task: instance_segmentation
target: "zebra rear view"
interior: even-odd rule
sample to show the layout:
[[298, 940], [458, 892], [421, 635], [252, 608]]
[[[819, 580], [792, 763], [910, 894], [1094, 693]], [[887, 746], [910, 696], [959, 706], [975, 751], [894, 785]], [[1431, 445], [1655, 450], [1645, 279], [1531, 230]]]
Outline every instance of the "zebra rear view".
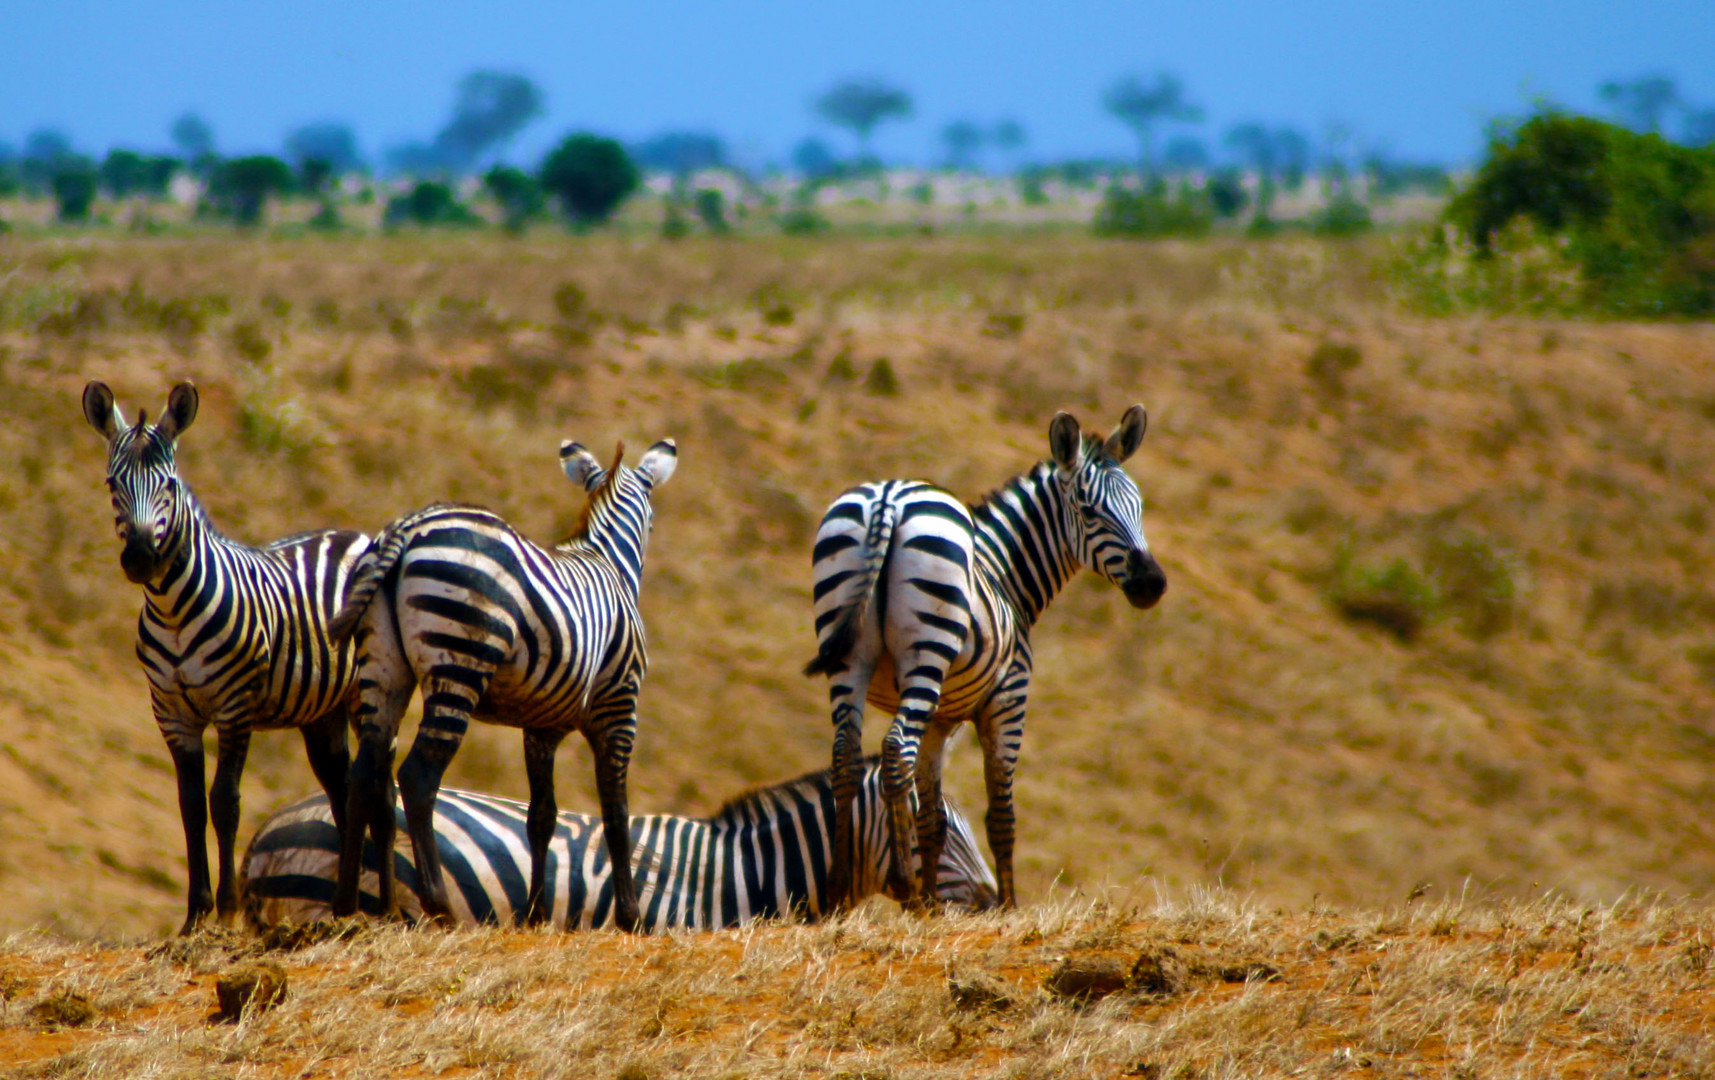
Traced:
[[[784, 783], [759, 788], [729, 802], [708, 819], [666, 815], [633, 816], [633, 875], [638, 887], [642, 930], [736, 927], [761, 918], [824, 915], [833, 812], [832, 787], [825, 769]], [[433, 818], [456, 923], [512, 925], [525, 913], [529, 864], [527, 804], [484, 794], [442, 789]], [[259, 828], [242, 863], [247, 913], [257, 925], [311, 922], [329, 918], [341, 844], [326, 797], [314, 796], [279, 811]], [[550, 847], [554, 857], [544, 900], [555, 926], [577, 931], [609, 925], [613, 912], [612, 878], [600, 816], [561, 811]], [[938, 878], [941, 902], [974, 911], [994, 906], [997, 886], [966, 818], [950, 800], [945, 809], [949, 825]], [[856, 808], [855, 894], [861, 898], [886, 891], [891, 850], [880, 792], [878, 759], [867, 759]], [[374, 846], [364, 847], [361, 908], [378, 915], [379, 864]], [[396, 843], [392, 862], [395, 879], [414, 883], [417, 870], [408, 844]], [[409, 892], [401, 893], [402, 914], [411, 919], [422, 914]]]
[[[392, 747], [405, 706], [420, 684], [424, 717], [398, 779], [419, 873], [419, 893], [424, 911], [432, 918], [451, 919], [432, 822], [440, 782], [472, 719], [522, 728], [531, 799], [527, 823], [532, 864], [527, 919], [542, 922], [546, 860], [557, 817], [552, 771], [558, 745], [569, 731], [582, 731], [592, 750], [613, 879], [615, 924], [630, 931], [639, 921], [631, 872], [626, 780], [636, 727], [636, 700], [648, 663], [637, 599], [652, 518], [651, 493], [673, 474], [678, 452], [670, 439], [650, 447], [635, 469], [622, 466], [623, 445], [609, 469], [577, 443], [562, 443], [560, 458], [565, 474], [590, 494], [575, 536], [550, 551], [522, 537], [499, 515], [473, 506], [432, 506], [389, 525], [358, 572], [332, 631], [337, 636], [356, 632], [360, 665], [359, 748], [353, 765], [335, 911], [343, 915], [355, 913], [363, 833], [372, 830], [378, 850], [392, 847], [393, 801], [390, 779]], [[384, 861], [379, 889], [383, 911], [394, 911], [391, 864]]]
[[[832, 771], [836, 797], [836, 852], [845, 852], [866, 701], [895, 715], [883, 745], [882, 784], [890, 813], [895, 871], [908, 865], [906, 854], [920, 849], [922, 881], [901, 884], [907, 896], [932, 898], [945, 823], [940, 810], [942, 761], [950, 732], [966, 719], [974, 722], [982, 746], [988, 803], [986, 826], [1004, 906], [1016, 904], [1012, 862], [1015, 822], [1011, 795], [1033, 659], [1028, 631], [1078, 567], [1089, 567], [1119, 587], [1134, 608], [1151, 608], [1166, 591], [1166, 578], [1143, 536], [1141, 495], [1122, 465], [1139, 447], [1148, 421], [1142, 405], [1133, 405], [1108, 438], [1084, 434], [1075, 418], [1059, 412], [1048, 429], [1051, 455], [972, 506], [926, 481], [886, 481], [861, 485], [838, 496], [820, 523], [813, 552], [814, 598], [818, 651], [804, 673], [829, 675], [834, 733]], [[829, 883], [832, 895], [845, 899], [850, 871], [836, 858]], [[919, 806], [914, 816], [909, 801], [914, 788]]]
[[[299, 728], [314, 772], [330, 799], [343, 808], [346, 793], [348, 715], [355, 706], [355, 651], [330, 639], [326, 625], [339, 603], [347, 576], [370, 543], [360, 532], [326, 530], [295, 535], [258, 549], [221, 536], [176, 471], [176, 442], [197, 416], [199, 397], [191, 382], [175, 385], [160, 421], [150, 426], [145, 413], [128, 426], [107, 385], [91, 381], [83, 392], [83, 415], [108, 443], [107, 481], [122, 549], [120, 563], [128, 579], [143, 586], [144, 604], [138, 627], [137, 654], [150, 685], [153, 713], [174, 762], [189, 871], [187, 914], [180, 933], [189, 933], [211, 910], [229, 920], [238, 910], [233, 848], [240, 814], [239, 784], [253, 729]], [[203, 735], [212, 724], [219, 740], [216, 770], [205, 804]], [[218, 847], [218, 883], [211, 893], [205, 833], [212, 815]]]

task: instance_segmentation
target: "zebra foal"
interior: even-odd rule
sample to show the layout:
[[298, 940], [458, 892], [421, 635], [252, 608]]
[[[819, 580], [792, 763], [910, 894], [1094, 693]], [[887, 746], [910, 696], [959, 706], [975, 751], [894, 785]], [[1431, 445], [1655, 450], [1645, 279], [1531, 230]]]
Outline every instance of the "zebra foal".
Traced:
[[[827, 868], [832, 839], [833, 789], [825, 770], [739, 796], [705, 820], [663, 815], [632, 816], [633, 872], [639, 891], [642, 930], [733, 928], [756, 919], [827, 914]], [[435, 806], [434, 825], [456, 923], [513, 925], [526, 910], [529, 857], [526, 803], [444, 788]], [[341, 841], [328, 803], [319, 794], [282, 809], [265, 822], [252, 840], [242, 865], [247, 911], [257, 925], [313, 922], [330, 916]], [[576, 931], [608, 925], [613, 913], [612, 879], [599, 816], [561, 811], [555, 828], [544, 899], [553, 925]], [[997, 887], [965, 816], [950, 802], [945, 806], [949, 835], [940, 860], [939, 897], [946, 904], [978, 911], [994, 906]], [[854, 896], [859, 899], [888, 890], [892, 853], [880, 788], [879, 760], [867, 759], [855, 807]], [[364, 847], [363, 911], [381, 912], [374, 889], [379, 867], [373, 845]], [[407, 844], [399, 843], [392, 859], [396, 879], [413, 883], [417, 871]], [[401, 907], [406, 917], [419, 917], [405, 894]]]
[[[189, 381], [174, 386], [161, 419], [151, 426], [144, 411], [128, 426], [106, 384], [92, 380], [81, 399], [86, 420], [109, 444], [107, 476], [125, 575], [144, 590], [136, 653], [149, 683], [154, 716], [174, 762], [189, 870], [187, 914], [180, 933], [189, 933], [212, 910], [224, 921], [238, 911], [233, 849], [240, 812], [239, 783], [253, 730], [299, 728], [314, 772], [333, 804], [343, 809], [348, 756], [345, 729], [355, 698], [355, 652], [329, 639], [326, 623], [338, 607], [347, 576], [370, 542], [361, 532], [323, 530], [295, 535], [256, 549], [221, 536], [176, 470], [176, 441], [197, 417], [199, 394]], [[204, 802], [204, 732], [212, 724], [218, 740], [214, 781]], [[218, 848], [218, 883], [211, 894], [205, 832], [212, 815]]]
[[[333, 910], [345, 916], [357, 910], [363, 831], [372, 829], [377, 849], [390, 849], [394, 825], [391, 765], [393, 740], [412, 690], [423, 688], [423, 719], [397, 777], [415, 857], [422, 910], [431, 918], [452, 918], [432, 822], [441, 779], [472, 719], [522, 728], [530, 796], [528, 827], [531, 873], [526, 915], [531, 922], [544, 920], [548, 849], [557, 821], [553, 775], [556, 748], [569, 731], [580, 731], [591, 745], [613, 878], [615, 923], [628, 931], [638, 924], [637, 897], [630, 870], [626, 779], [636, 728], [636, 699], [648, 662], [637, 598], [652, 518], [651, 493], [672, 476], [678, 458], [674, 442], [665, 440], [648, 449], [635, 469], [622, 466], [623, 444], [609, 469], [577, 443], [563, 442], [559, 456], [566, 475], [590, 493], [575, 536], [549, 551], [534, 545], [493, 512], [470, 506], [434, 505], [389, 525], [359, 569], [331, 630], [336, 639], [358, 631], [360, 736], [349, 785], [347, 823]], [[382, 861], [378, 892], [384, 913], [395, 906], [391, 862]]]
[[[920, 880], [900, 886], [913, 901], [933, 896], [942, 834], [941, 770], [948, 735], [960, 722], [973, 721], [982, 747], [987, 798], [986, 830], [1004, 906], [1014, 906], [1012, 784], [1023, 731], [1032, 655], [1028, 631], [1078, 567], [1089, 567], [1117, 585], [1135, 608], [1151, 608], [1163, 595], [1167, 582], [1143, 535], [1141, 495], [1121, 465], [1140, 445], [1148, 420], [1142, 405], [1133, 405], [1107, 439], [1084, 433], [1072, 415], [1057, 413], [1049, 428], [1050, 456], [971, 506], [926, 481], [885, 481], [853, 487], [835, 500], [819, 526], [812, 557], [818, 651], [804, 673], [829, 675], [834, 736], [832, 770], [837, 812], [830, 891], [838, 901], [848, 896], [850, 803], [855, 791], [865, 701], [895, 715], [883, 747], [883, 794], [889, 808], [895, 871], [908, 865], [904, 855], [921, 845]], [[909, 801], [914, 779], [919, 808], [914, 821]]]

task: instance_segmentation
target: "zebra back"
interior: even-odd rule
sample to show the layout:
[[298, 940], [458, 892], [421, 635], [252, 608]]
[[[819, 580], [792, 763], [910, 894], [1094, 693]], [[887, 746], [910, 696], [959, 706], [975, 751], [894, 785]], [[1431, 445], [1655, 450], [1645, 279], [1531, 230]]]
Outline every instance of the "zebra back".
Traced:
[[[826, 845], [832, 830], [832, 789], [823, 771], [740, 795], [705, 820], [665, 814], [633, 816], [633, 867], [645, 929], [713, 929], [767, 917], [821, 914], [826, 875]], [[434, 823], [454, 918], [462, 925], [512, 925], [524, 909], [530, 872], [525, 802], [445, 788], [437, 801]], [[249, 917], [260, 926], [329, 918], [340, 841], [325, 796], [300, 800], [271, 816], [252, 839], [243, 867]], [[599, 815], [562, 811], [550, 847], [548, 894], [553, 924], [575, 930], [610, 925], [612, 913], [611, 871]], [[993, 906], [997, 888], [966, 817], [948, 800], [948, 842], [941, 862], [940, 895], [948, 904], [975, 909]], [[881, 825], [856, 830], [862, 896], [883, 892], [890, 855], [880, 797], [878, 761], [868, 760], [857, 806], [859, 821]], [[400, 836], [393, 855], [402, 911], [409, 918], [420, 918], [415, 861], [401, 823]], [[365, 842], [360, 909], [375, 915], [376, 851]]]

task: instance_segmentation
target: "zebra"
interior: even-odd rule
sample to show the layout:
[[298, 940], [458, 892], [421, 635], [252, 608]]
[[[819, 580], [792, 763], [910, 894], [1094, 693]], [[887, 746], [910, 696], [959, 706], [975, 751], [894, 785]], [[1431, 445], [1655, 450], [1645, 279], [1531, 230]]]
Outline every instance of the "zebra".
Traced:
[[[556, 749], [568, 731], [581, 730], [592, 750], [613, 877], [615, 923], [628, 931], [638, 925], [638, 903], [630, 869], [626, 779], [636, 728], [636, 700], [648, 663], [637, 600], [652, 516], [651, 493], [672, 476], [678, 456], [673, 440], [662, 440], [645, 452], [635, 469], [622, 467], [623, 443], [608, 469], [576, 442], [562, 442], [559, 459], [567, 476], [590, 492], [574, 537], [549, 551], [529, 542], [493, 511], [462, 505], [434, 505], [390, 524], [355, 573], [345, 604], [329, 629], [337, 640], [357, 631], [360, 670], [359, 745], [350, 776], [345, 840], [333, 910], [345, 916], [357, 911], [362, 836], [372, 829], [377, 851], [393, 846], [392, 746], [405, 705], [420, 683], [425, 706], [415, 741], [398, 774], [423, 909], [432, 918], [452, 918], [435, 839], [433, 817], [439, 783], [472, 718], [522, 728], [530, 792], [529, 835], [532, 864], [527, 916], [532, 923], [546, 919], [547, 862], [556, 813], [553, 773]], [[396, 905], [390, 863], [382, 862], [379, 889], [383, 912]]]
[[[330, 799], [343, 808], [348, 762], [346, 727], [356, 701], [355, 651], [328, 638], [327, 621], [338, 607], [348, 575], [370, 541], [360, 532], [325, 530], [289, 536], [259, 549], [222, 537], [176, 470], [176, 442], [197, 416], [199, 395], [190, 381], [173, 387], [164, 414], [152, 427], [144, 410], [135, 425], [127, 425], [108, 386], [94, 380], [85, 387], [82, 404], [86, 420], [109, 444], [107, 476], [125, 576], [145, 592], [135, 651], [149, 683], [153, 712], [174, 763], [189, 871], [187, 914], [180, 932], [188, 935], [211, 912], [228, 922], [239, 908], [233, 855], [240, 814], [239, 784], [253, 730], [299, 728], [314, 772]], [[204, 802], [204, 731], [214, 726], [218, 749], [213, 783]], [[205, 830], [212, 815], [218, 848], [218, 882], [211, 895]]]
[[[759, 919], [798, 916], [814, 919], [827, 915], [827, 854], [834, 808], [832, 785], [825, 769], [739, 796], [705, 819], [655, 814], [630, 818], [636, 842], [632, 856], [643, 930], [731, 928]], [[434, 826], [456, 923], [513, 925], [526, 908], [529, 864], [526, 803], [472, 792], [442, 789], [435, 807]], [[258, 927], [323, 920], [330, 916], [341, 842], [327, 798], [318, 794], [282, 809], [260, 826], [246, 854], [242, 872], [248, 917]], [[599, 816], [563, 811], [558, 814], [544, 899], [554, 926], [579, 931], [609, 925], [613, 912], [612, 878]], [[996, 883], [967, 820], [954, 803], [947, 802], [948, 841], [941, 854], [938, 890], [944, 904], [984, 911], [996, 904]], [[892, 853], [880, 788], [880, 759], [865, 759], [856, 804], [855, 899], [886, 892]], [[376, 848], [364, 848], [365, 884], [359, 907], [378, 915]], [[397, 843], [393, 861], [395, 878], [408, 883], [417, 879], [408, 844]], [[400, 905], [406, 918], [420, 917], [407, 894]]]
[[[936, 896], [935, 877], [944, 824], [940, 816], [941, 773], [948, 734], [962, 721], [973, 720], [982, 749], [988, 806], [985, 822], [1003, 907], [1015, 906], [1013, 778], [1022, 737], [1032, 657], [1028, 631], [1078, 566], [1088, 566], [1118, 586], [1136, 609], [1153, 607], [1166, 590], [1166, 578], [1143, 536], [1141, 495], [1121, 465], [1140, 445], [1148, 420], [1143, 406], [1134, 404], [1108, 438], [1084, 434], [1073, 416], [1059, 412], [1049, 427], [1050, 456], [970, 507], [942, 488], [916, 480], [860, 484], [837, 497], [822, 519], [813, 548], [813, 593], [818, 650], [804, 673], [829, 675], [834, 736], [832, 764], [837, 809], [830, 891], [838, 903], [848, 896], [848, 834], [865, 700], [895, 715], [883, 745], [883, 793], [890, 810], [895, 873], [906, 865], [902, 854], [921, 844], [920, 881], [899, 886], [915, 907]], [[914, 774], [917, 799], [915, 821], [909, 802]]]

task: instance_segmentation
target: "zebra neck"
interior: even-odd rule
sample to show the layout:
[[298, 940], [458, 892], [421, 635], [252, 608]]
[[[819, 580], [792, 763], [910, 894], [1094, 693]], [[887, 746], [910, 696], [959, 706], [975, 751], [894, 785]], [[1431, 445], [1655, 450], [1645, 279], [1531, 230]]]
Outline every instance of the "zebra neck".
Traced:
[[1053, 463], [1044, 460], [1027, 472], [1013, 478], [972, 508], [978, 564], [989, 576], [991, 584], [1005, 596], [1028, 625], [1033, 625], [1080, 565], [1076, 552], [1072, 510], [1059, 483], [1055, 480]]
[[189, 596], [199, 591], [213, 579], [209, 570], [218, 557], [217, 551], [226, 544], [188, 488], [181, 486], [181, 494], [171, 523], [162, 543], [166, 557], [166, 568], [160, 577], [144, 585], [147, 602], [163, 625], [175, 625], [182, 615], [195, 610], [195, 606], [185, 603]]
[[[572, 539], [562, 548], [592, 550], [601, 555], [619, 574], [633, 599], [639, 594], [648, 529], [647, 496], [634, 490], [632, 484], [624, 484], [621, 489], [593, 505], [581, 535]], [[622, 483], [629, 477], [615, 479]]]

